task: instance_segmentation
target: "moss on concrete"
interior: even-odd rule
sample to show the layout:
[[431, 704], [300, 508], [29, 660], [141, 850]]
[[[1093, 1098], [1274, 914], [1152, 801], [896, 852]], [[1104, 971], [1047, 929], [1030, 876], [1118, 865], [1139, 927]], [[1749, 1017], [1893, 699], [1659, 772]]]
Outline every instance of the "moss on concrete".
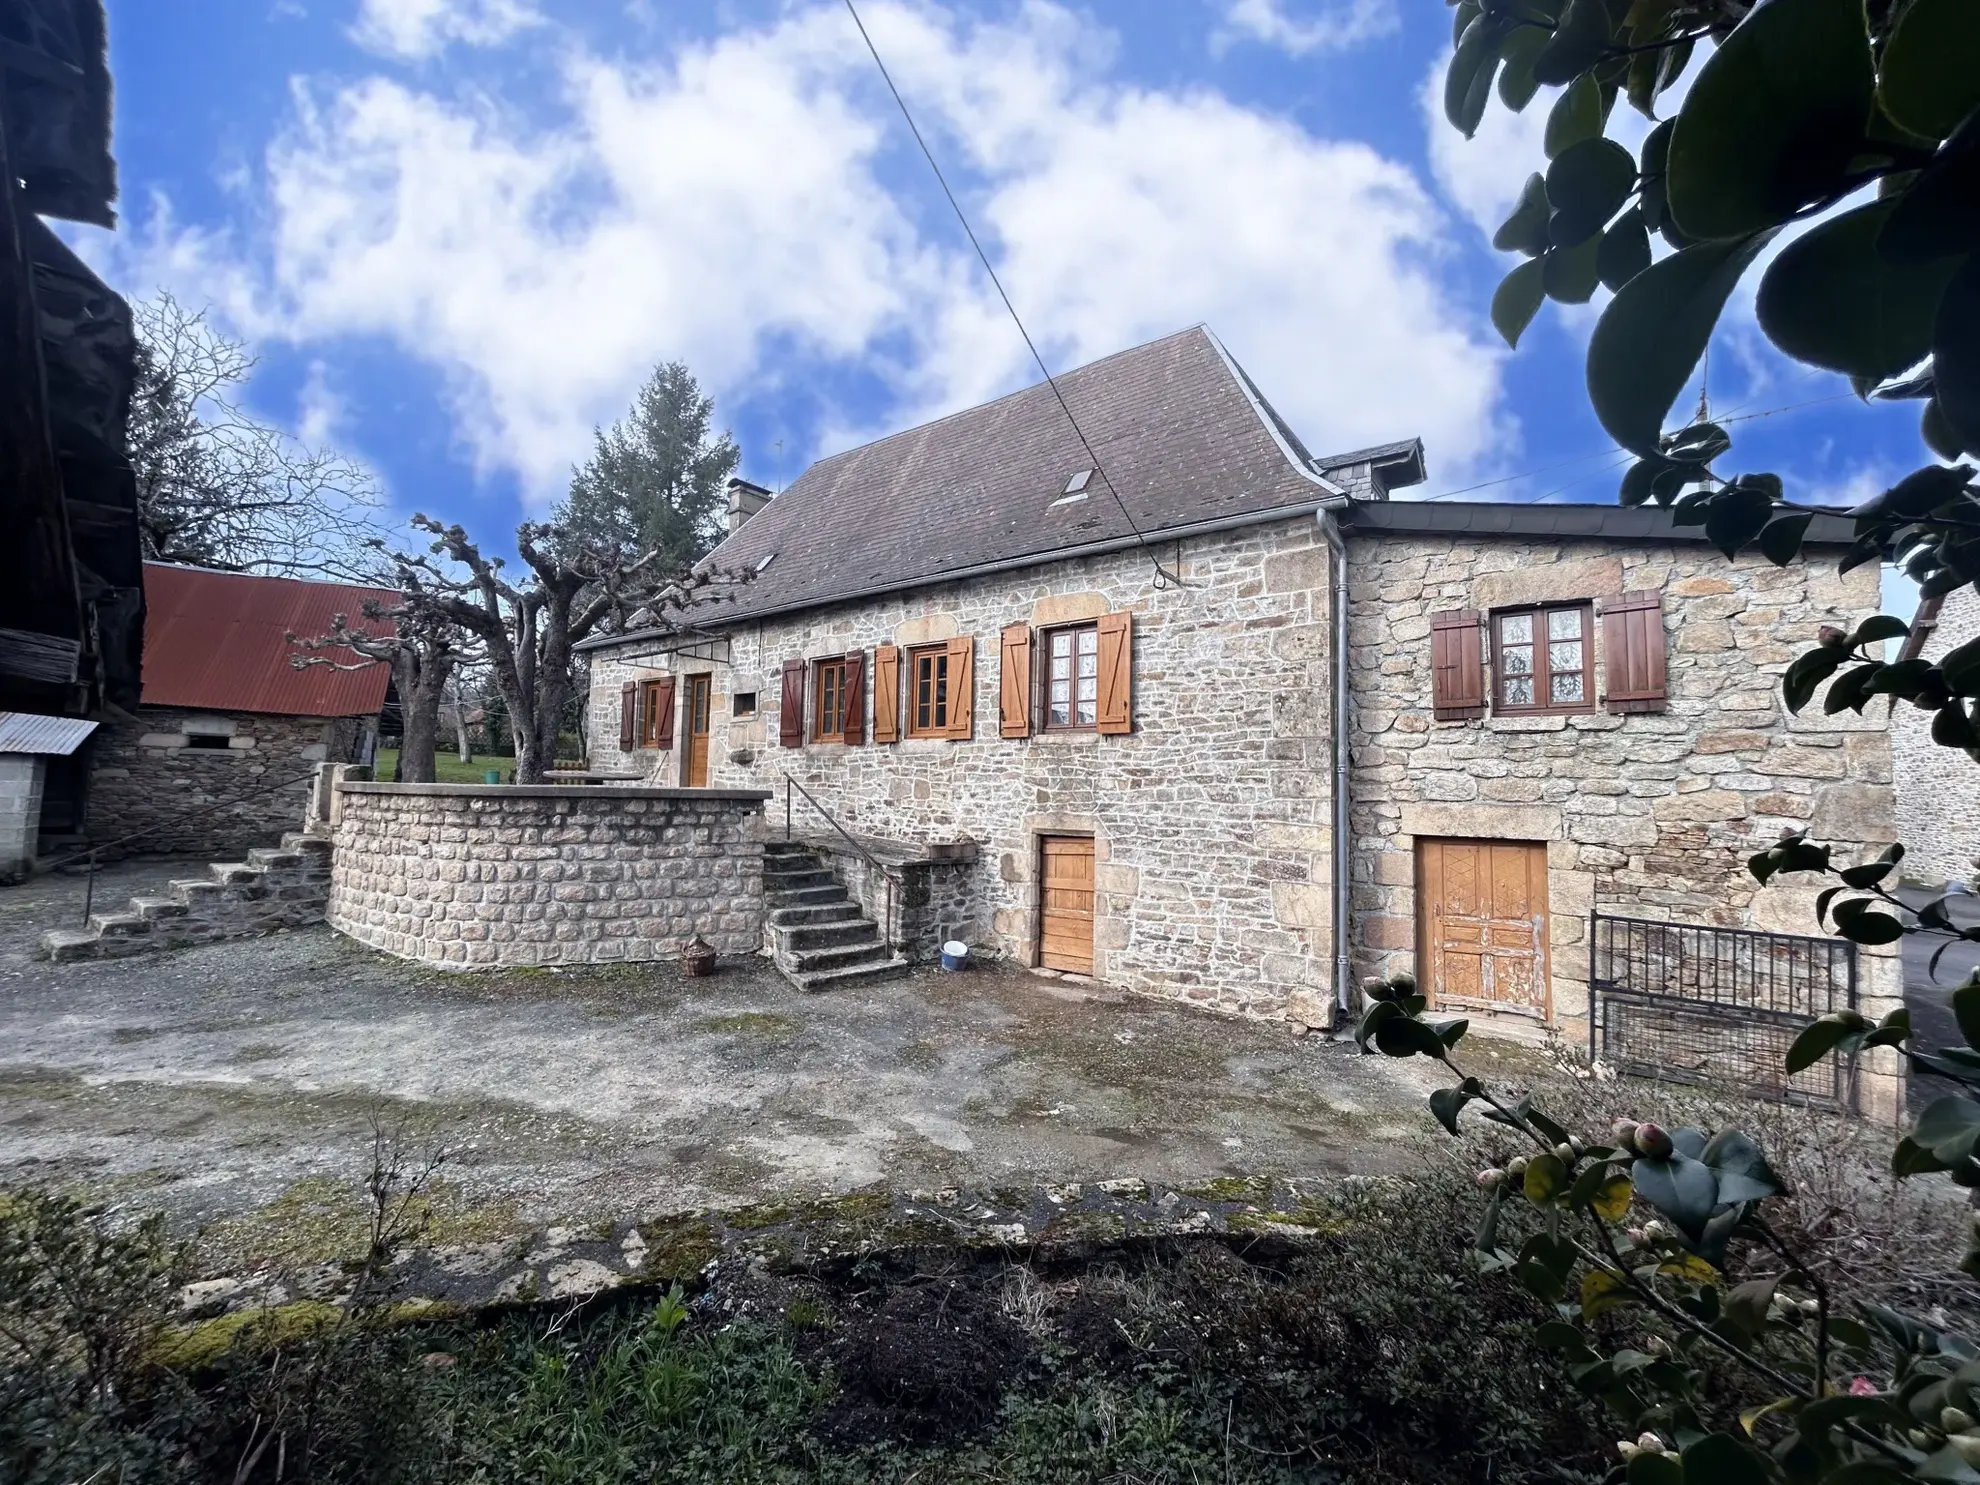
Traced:
[[297, 1301], [264, 1309], [243, 1310], [167, 1332], [152, 1349], [152, 1360], [169, 1369], [192, 1372], [208, 1368], [238, 1345], [263, 1349], [323, 1332], [338, 1323], [344, 1313], [334, 1305], [318, 1301]]
[[655, 1280], [692, 1280], [723, 1250], [720, 1234], [710, 1221], [700, 1215], [684, 1214], [660, 1219], [643, 1225], [638, 1229], [648, 1246], [641, 1274]]
[[1177, 1188], [1182, 1195], [1203, 1202], [1223, 1203], [1230, 1202], [1254, 1204], [1270, 1199], [1273, 1184], [1267, 1178], [1255, 1176], [1233, 1176], [1217, 1178], [1195, 1186]]

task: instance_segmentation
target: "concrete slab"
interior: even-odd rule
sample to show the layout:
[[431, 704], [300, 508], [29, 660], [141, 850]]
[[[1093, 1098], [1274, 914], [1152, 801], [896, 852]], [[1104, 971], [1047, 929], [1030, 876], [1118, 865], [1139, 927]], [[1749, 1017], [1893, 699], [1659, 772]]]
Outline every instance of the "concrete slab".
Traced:
[[[50, 964], [30, 958], [35, 936], [80, 909], [80, 882], [57, 880], [0, 893], [0, 1181], [71, 1177], [198, 1225], [296, 1203], [298, 1192], [353, 1190], [367, 1168], [373, 1118], [402, 1130], [407, 1148], [450, 1147], [451, 1202], [531, 1226], [842, 1193], [881, 1183], [898, 1189], [1076, 1182], [1131, 1176], [1180, 1186], [1235, 1175], [1313, 1178], [1393, 1168], [1427, 1131], [1428, 1066], [1366, 1057], [1324, 1039], [996, 967], [947, 976], [936, 970], [842, 994], [803, 996], [754, 959], [691, 982], [670, 967], [448, 975], [381, 957], [317, 927], [126, 961]], [[125, 865], [98, 881], [99, 900], [120, 901], [182, 867]], [[1488, 1045], [1473, 1055], [1508, 1071], [1532, 1054]]]

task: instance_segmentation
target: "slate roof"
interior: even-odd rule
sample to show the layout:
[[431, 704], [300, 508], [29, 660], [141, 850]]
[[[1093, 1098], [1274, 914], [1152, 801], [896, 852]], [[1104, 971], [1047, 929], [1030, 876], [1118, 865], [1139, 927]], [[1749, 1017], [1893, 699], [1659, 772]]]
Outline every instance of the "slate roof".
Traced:
[[[392, 621], [363, 618], [363, 602], [371, 598], [389, 606], [398, 598], [392, 590], [226, 572], [147, 561], [143, 569], [146, 610], [141, 703], [145, 705], [314, 717], [370, 716], [382, 709], [391, 671], [383, 662], [350, 671], [324, 666], [292, 667], [289, 657], [300, 652], [285, 638], [290, 631], [305, 639], [328, 634], [335, 614], [345, 613], [354, 628], [373, 633], [392, 633]], [[346, 650], [325, 652], [345, 665], [358, 660]]]
[[[1095, 473], [1083, 498], [1058, 504], [1071, 478], [1094, 465], [1049, 385], [1043, 383], [819, 461], [718, 547], [707, 562], [726, 572], [761, 572], [690, 617], [707, 627], [918, 586], [1001, 566], [1020, 567], [1089, 549], [1200, 527], [1235, 524], [1339, 500], [1347, 491], [1323, 478], [1324, 471], [1374, 463], [1394, 486], [1421, 478], [1421, 446], [1412, 440], [1347, 459], [1311, 459], [1206, 327], [1198, 326], [1070, 370], [1056, 379], [1121, 500], [1118, 504]], [[594, 638], [585, 649], [634, 639], [627, 635]]]
[[[1555, 504], [1484, 502], [1399, 501], [1374, 503], [1357, 501], [1340, 513], [1343, 526], [1350, 535], [1380, 533], [1599, 539], [1659, 542], [1705, 542], [1703, 526], [1674, 524], [1670, 509], [1654, 506], [1629, 508], [1616, 504]], [[1804, 540], [1815, 545], [1849, 545], [1853, 540], [1853, 520], [1841, 514], [1814, 516]]]

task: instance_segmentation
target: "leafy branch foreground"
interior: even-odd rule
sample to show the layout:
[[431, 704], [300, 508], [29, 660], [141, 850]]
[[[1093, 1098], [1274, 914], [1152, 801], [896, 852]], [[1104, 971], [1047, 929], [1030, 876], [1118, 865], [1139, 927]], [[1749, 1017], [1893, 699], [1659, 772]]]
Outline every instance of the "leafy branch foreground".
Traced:
[[[1365, 1050], [1438, 1061], [1455, 1081], [1430, 1095], [1431, 1112], [1453, 1137], [1468, 1106], [1523, 1139], [1523, 1153], [1476, 1176], [1487, 1203], [1472, 1248], [1476, 1269], [1509, 1275], [1556, 1313], [1536, 1330], [1536, 1342], [1565, 1359], [1574, 1383], [1624, 1422], [1616, 1477], [1638, 1485], [1871, 1485], [1884, 1481], [1980, 1482], [1980, 1350], [1938, 1313], [1916, 1317], [1863, 1295], [1858, 1274], [1809, 1252], [1778, 1219], [1776, 1207], [1790, 1190], [1758, 1142], [1737, 1128], [1705, 1129], [1618, 1118], [1604, 1139], [1586, 1138], [1524, 1098], [1494, 1092], [1455, 1060], [1467, 1021], [1431, 1017], [1411, 975], [1371, 981], [1356, 1037]], [[1901, 1008], [1876, 1024], [1854, 1011], [1835, 1012], [1807, 1026], [1787, 1055], [1791, 1076], [1825, 1058], [1889, 1046], [1960, 1089], [1930, 1104], [1891, 1159], [1894, 1177], [1947, 1172], [1958, 1186], [1980, 1188], [1980, 974], [1952, 995], [1965, 1046], [1926, 1053], [1909, 1050], [1909, 1017]], [[1761, 1394], [1731, 1429], [1717, 1422], [1728, 1374]], [[1974, 1225], [1959, 1269], [1980, 1277], [1980, 1222]], [[1506, 1218], [1515, 1208], [1539, 1226], [1521, 1240], [1506, 1238]], [[1791, 839], [1775, 849], [1791, 856], [1804, 845]]]

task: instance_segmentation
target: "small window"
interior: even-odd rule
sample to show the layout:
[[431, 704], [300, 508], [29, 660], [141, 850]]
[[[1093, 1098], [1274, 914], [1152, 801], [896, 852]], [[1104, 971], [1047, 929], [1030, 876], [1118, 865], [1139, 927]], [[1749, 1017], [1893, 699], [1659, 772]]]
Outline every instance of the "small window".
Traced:
[[671, 735], [663, 739], [661, 732], [663, 722], [670, 731], [672, 726], [671, 706], [664, 703], [662, 697], [663, 685], [671, 693], [671, 682], [645, 681], [641, 689], [641, 734], [639, 745], [645, 748], [657, 748], [671, 745]]
[[813, 738], [817, 741], [843, 742], [845, 733], [846, 676], [844, 659], [832, 659], [816, 662], [815, 704]]
[[1593, 710], [1593, 694], [1590, 605], [1584, 604], [1499, 612], [1493, 616], [1493, 667], [1496, 710], [1507, 713], [1561, 713]]
[[196, 749], [227, 750], [231, 744], [227, 735], [207, 734], [189, 734], [187, 740], [187, 746]]
[[1046, 631], [1044, 639], [1045, 671], [1045, 726], [1049, 729], [1095, 728], [1098, 718], [1098, 626], [1090, 623]]
[[732, 716], [738, 719], [754, 717], [757, 712], [757, 692], [736, 692], [732, 697]]
[[946, 644], [910, 649], [910, 702], [907, 734], [911, 737], [944, 737], [950, 734], [950, 688], [949, 653]]

